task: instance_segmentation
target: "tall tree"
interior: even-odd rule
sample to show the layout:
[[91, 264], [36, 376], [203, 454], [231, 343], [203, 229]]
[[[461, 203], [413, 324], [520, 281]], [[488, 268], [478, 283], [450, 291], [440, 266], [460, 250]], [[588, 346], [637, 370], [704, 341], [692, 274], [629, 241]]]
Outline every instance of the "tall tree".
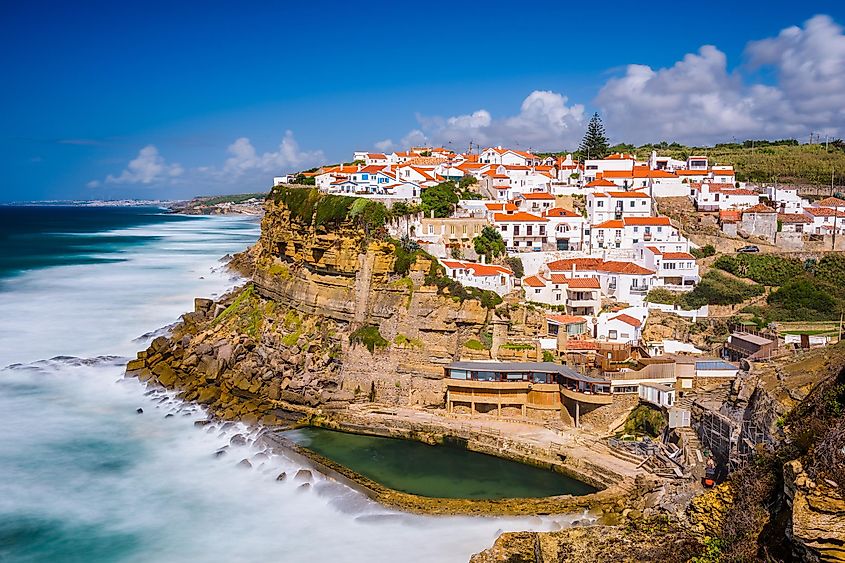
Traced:
[[606, 136], [604, 126], [598, 113], [594, 113], [587, 127], [586, 132], [579, 148], [580, 157], [584, 159], [589, 158], [593, 159], [604, 158], [608, 153], [608, 140]]

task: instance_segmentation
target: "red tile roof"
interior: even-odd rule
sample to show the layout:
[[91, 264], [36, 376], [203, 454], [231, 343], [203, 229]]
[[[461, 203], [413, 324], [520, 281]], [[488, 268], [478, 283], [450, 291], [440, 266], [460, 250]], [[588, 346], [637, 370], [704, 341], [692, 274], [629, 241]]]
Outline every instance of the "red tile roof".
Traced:
[[845, 207], [845, 200], [835, 197], [827, 197], [817, 202], [817, 205], [821, 207]]
[[770, 207], [769, 207], [764, 204], [760, 203], [755, 205], [744, 210], [743, 213], [776, 213], [776, 211]]
[[537, 276], [531, 276], [524, 279], [523, 283], [531, 287], [545, 287], [545, 283]]
[[563, 315], [556, 314], [552, 315], [546, 315], [547, 320], [561, 325], [578, 324], [585, 323], [586, 319], [583, 317], [571, 315]]
[[648, 195], [641, 192], [631, 191], [609, 191], [602, 193], [595, 193], [594, 196], [597, 197], [628, 198], [649, 198]]
[[598, 178], [588, 183], [585, 187], [618, 187], [614, 183], [609, 181], [602, 178]]
[[544, 215], [548, 217], [566, 217], [577, 218], [581, 217], [581, 215], [571, 210], [559, 207], [554, 207], [544, 212]]
[[695, 260], [694, 256], [688, 253], [682, 252], [668, 252], [663, 254], [663, 260]]
[[494, 222], [548, 222], [547, 218], [538, 216], [525, 212], [518, 212], [511, 214], [494, 213]]
[[488, 211], [516, 211], [517, 207], [515, 204], [507, 202], [509, 203], [486, 203], [485, 205]]
[[648, 216], [650, 217], [623, 217], [623, 220], [626, 226], [630, 225], [643, 226], [667, 226], [671, 225], [669, 217], [661, 216], [654, 217]]
[[786, 214], [778, 213], [778, 220], [782, 222], [782, 223], [791, 224], [805, 223], [806, 224], [812, 223], [811, 219], [805, 215], [801, 213], [790, 214]]
[[598, 278], [594, 277], [587, 277], [585, 278], [570, 278], [567, 284], [569, 288], [582, 289], [600, 289], [600, 284]]
[[634, 327], [640, 327], [642, 324], [642, 322], [635, 318], [629, 315], [625, 314], [621, 314], [611, 319], [612, 320], [618, 320], [630, 325]]
[[599, 266], [599, 271], [632, 275], [647, 275], [656, 273], [654, 271], [631, 262], [626, 262], [608, 261]]
[[604, 222], [593, 226], [593, 229], [620, 229], [624, 228], [625, 224], [622, 220], [608, 220]]
[[598, 265], [602, 263], [602, 259], [598, 258], [571, 258], [567, 259], [563, 259], [551, 262], [546, 265], [550, 271], [571, 271], [573, 264], [576, 268], [576, 270], [595, 270]]

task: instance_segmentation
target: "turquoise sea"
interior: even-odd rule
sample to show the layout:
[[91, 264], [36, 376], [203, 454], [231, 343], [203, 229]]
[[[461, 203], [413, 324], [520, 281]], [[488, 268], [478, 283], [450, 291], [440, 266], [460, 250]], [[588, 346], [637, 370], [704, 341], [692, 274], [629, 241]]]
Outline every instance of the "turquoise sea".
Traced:
[[[166, 394], [150, 393], [135, 380], [122, 379], [124, 362], [192, 306], [194, 296], [217, 296], [240, 281], [226, 271], [220, 257], [242, 250], [258, 238], [258, 221], [243, 218], [173, 216], [154, 208], [0, 207], [0, 490], [0, 561], [6, 562], [359, 561], [467, 561], [471, 554], [491, 545], [499, 531], [510, 529], [554, 529], [569, 522], [566, 518], [542, 519], [444, 518], [412, 516], [385, 509], [342, 485], [320, 478], [305, 492], [294, 481], [276, 482], [280, 471], [295, 472], [300, 466], [284, 457], [263, 455], [251, 442], [248, 430], [237, 425], [194, 426], [205, 413]], [[237, 433], [247, 434], [247, 445], [229, 445], [224, 456], [213, 455]], [[237, 466], [241, 459], [253, 460], [252, 470]]]

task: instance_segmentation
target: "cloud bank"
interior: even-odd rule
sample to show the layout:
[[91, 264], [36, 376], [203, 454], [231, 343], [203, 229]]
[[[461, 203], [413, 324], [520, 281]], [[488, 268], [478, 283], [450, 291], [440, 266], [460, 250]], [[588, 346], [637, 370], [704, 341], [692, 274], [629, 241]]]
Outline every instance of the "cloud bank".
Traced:
[[[665, 69], [639, 64], [629, 64], [622, 75], [605, 81], [592, 103], [602, 116], [612, 142], [640, 143], [663, 140], [702, 144], [749, 138], [807, 137], [811, 133], [845, 137], [845, 36], [842, 28], [828, 16], [818, 15], [799, 26], [788, 27], [774, 37], [747, 43], [743, 63], [738, 70], [730, 71], [726, 54], [713, 45], [705, 45]], [[581, 103], [570, 104], [566, 96], [553, 91], [535, 90], [527, 96], [516, 115], [497, 117], [482, 108], [468, 114], [449, 116], [417, 116], [419, 127], [409, 132], [397, 146], [402, 147], [416, 144], [450, 145], [458, 151], [471, 140], [482, 145], [498, 144], [533, 149], [574, 149], [581, 140], [589, 114]], [[771, 85], [753, 78], [760, 69], [775, 77]], [[382, 151], [397, 148], [390, 138], [374, 145]]]

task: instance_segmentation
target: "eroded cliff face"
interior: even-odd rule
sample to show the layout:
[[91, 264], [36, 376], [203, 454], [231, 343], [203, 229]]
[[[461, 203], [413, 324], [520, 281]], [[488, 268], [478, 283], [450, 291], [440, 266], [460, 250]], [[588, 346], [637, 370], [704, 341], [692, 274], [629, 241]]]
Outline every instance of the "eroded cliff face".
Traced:
[[[425, 282], [432, 272], [432, 260], [419, 252], [399, 268], [397, 246], [380, 233], [369, 233], [351, 220], [315, 227], [284, 204], [268, 198], [259, 243], [233, 260], [233, 265], [253, 278], [251, 283], [216, 303], [197, 299], [195, 311], [186, 315], [169, 338], [159, 338], [127, 367], [130, 374], [182, 391], [184, 398], [206, 404], [216, 415], [270, 423], [283, 412], [346, 408], [351, 402], [376, 402], [397, 405], [443, 405], [444, 399], [443, 366], [469, 351], [462, 346], [467, 340], [490, 341], [495, 324], [522, 337], [535, 336], [543, 327], [541, 314], [505, 306], [497, 313], [474, 299], [461, 299]], [[471, 351], [477, 357], [490, 357], [488, 349]]]

